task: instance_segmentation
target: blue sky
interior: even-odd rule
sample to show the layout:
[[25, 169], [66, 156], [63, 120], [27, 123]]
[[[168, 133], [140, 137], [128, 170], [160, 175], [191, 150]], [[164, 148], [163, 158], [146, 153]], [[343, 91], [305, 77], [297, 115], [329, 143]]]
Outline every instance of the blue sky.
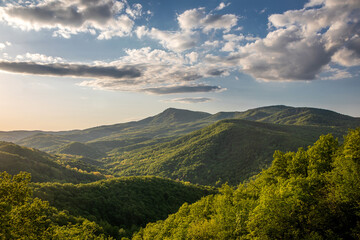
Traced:
[[257, 107], [277, 104], [324, 108], [354, 116], [360, 117], [360, 80], [360, 3], [356, 0], [269, 1], [265, 0], [220, 1], [210, 0], [195, 1], [71, 0], [37, 0], [33, 1], [0, 1], [0, 130], [31, 129], [54, 130], [76, 129], [140, 119], [160, 112], [169, 107], [183, 108], [214, 113], [221, 111], [241, 111]]

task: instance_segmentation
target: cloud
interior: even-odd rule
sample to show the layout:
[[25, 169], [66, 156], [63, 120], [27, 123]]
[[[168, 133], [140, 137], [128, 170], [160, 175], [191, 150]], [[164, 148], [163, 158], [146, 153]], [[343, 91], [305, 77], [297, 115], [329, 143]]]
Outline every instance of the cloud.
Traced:
[[214, 100], [212, 98], [202, 97], [186, 97], [184, 98], [177, 98], [169, 100], [167, 101], [172, 102], [176, 102], [188, 104], [200, 103], [204, 103], [209, 102]]
[[221, 91], [226, 90], [218, 86], [198, 85], [190, 86], [172, 86], [168, 87], [148, 88], [143, 90], [143, 91], [154, 94], [162, 95], [165, 94], [186, 93], [190, 93], [207, 92]]
[[226, 3], [222, 2], [214, 9], [217, 10], [221, 10], [230, 5], [231, 3], [224, 4]]
[[55, 76], [65, 76], [91, 78], [110, 78], [114, 79], [133, 78], [137, 78], [141, 76], [141, 71], [135, 67], [131, 66], [125, 66], [121, 68], [106, 66], [85, 65], [81, 64], [69, 64], [61, 63], [41, 64], [34, 62], [20, 62], [0, 61], [0, 70], [11, 72], [26, 74], [44, 75]]
[[[326, 70], [326, 66], [330, 64], [338, 64], [345, 67], [360, 66], [360, 2], [353, 0], [336, 1], [334, 0], [311, 0], [303, 9], [287, 11], [282, 14], [274, 14], [269, 17], [269, 32], [266, 37], [259, 39], [254, 39], [244, 45], [241, 42], [244, 36], [241, 35], [227, 34], [223, 36], [225, 44], [221, 50], [231, 52], [226, 56], [218, 56], [211, 54], [206, 55], [204, 60], [209, 63], [213, 63], [217, 62], [219, 67], [224, 66], [234, 66], [240, 71], [246, 73], [259, 80], [268, 81], [279, 81], [308, 80], [321, 79], [320, 74]], [[338, 74], [333, 79], [343, 76], [349, 76], [344, 72]]]
[[35, 53], [27, 53], [23, 55], [17, 55], [15, 60], [22, 61], [39, 62], [48, 63], [52, 63], [65, 62], [65, 60], [63, 58], [59, 57], [48, 56], [43, 54]]
[[203, 32], [207, 33], [212, 30], [223, 29], [229, 31], [232, 27], [236, 26], [238, 18], [236, 15], [232, 14], [219, 15], [213, 14], [205, 14], [205, 8], [197, 8], [195, 9], [188, 10], [181, 14], [177, 18], [180, 28], [186, 31], [197, 29], [203, 29]]
[[142, 6], [139, 4], [135, 4], [131, 8], [126, 1], [106, 0], [48, 0], [44, 1], [29, 1], [24, 4], [14, 3], [8, 3], [4, 6], [0, 7], [0, 21], [4, 22], [11, 26], [19, 28], [23, 30], [33, 30], [50, 29], [54, 31], [52, 36], [60, 36], [68, 39], [72, 34], [77, 34], [81, 32], [88, 32], [94, 34], [98, 34], [98, 39], [108, 39], [117, 36], [126, 36], [130, 34], [134, 24], [134, 20], [141, 15]]
[[8, 46], [9, 46], [13, 45], [9, 42], [7, 40], [5, 43], [1, 43], [0, 41], [0, 51], [4, 49]]
[[37, 53], [28, 53], [23, 55], [19, 55], [14, 59], [0, 60], [0, 70], [14, 73], [51, 76], [62, 76], [78, 78], [87, 78], [77, 85], [99, 89], [121, 91], [125, 91], [144, 92], [156, 94], [166, 94], [190, 92], [213, 92], [223, 90], [220, 86], [211, 86], [204, 83], [200, 84], [198, 82], [203, 79], [209, 79], [228, 75], [228, 69], [224, 67], [219, 67], [214, 64], [205, 64], [197, 61], [198, 56], [196, 52], [192, 52], [184, 55], [177, 53], [157, 49], [153, 50], [148, 47], [139, 49], [129, 49], [125, 50], [126, 55], [115, 61], [107, 62], [98, 61], [91, 63], [80, 63], [68, 62], [62, 58], [49, 56]]
[[242, 35], [243, 34], [238, 35], [234, 34], [226, 34], [222, 36], [224, 37], [223, 38], [226, 42], [221, 50], [221, 51], [228, 52], [232, 52], [241, 47], [240, 42], [246, 41], [247, 42], [251, 41], [255, 41], [259, 39], [258, 37], [254, 37], [250, 35], [246, 36]]
[[147, 35], [154, 39], [155, 39], [159, 40], [162, 45], [166, 48], [172, 50], [176, 52], [181, 52], [192, 48], [196, 46], [199, 40], [199, 36], [196, 32], [186, 31], [188, 32], [178, 31], [162, 31], [155, 28], [152, 28], [150, 32], [147, 33]]

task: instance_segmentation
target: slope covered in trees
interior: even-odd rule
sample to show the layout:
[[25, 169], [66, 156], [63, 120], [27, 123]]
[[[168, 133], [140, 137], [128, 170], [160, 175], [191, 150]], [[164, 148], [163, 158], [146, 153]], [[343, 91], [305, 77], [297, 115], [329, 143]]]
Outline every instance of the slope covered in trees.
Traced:
[[67, 210], [71, 214], [75, 216], [81, 216], [96, 222], [103, 227], [106, 233], [116, 237], [125, 236], [147, 223], [166, 218], [171, 213], [175, 213], [184, 202], [192, 203], [198, 200], [202, 197], [215, 192], [213, 189], [155, 177], [131, 177], [127, 178], [116, 178], [108, 180], [104, 180], [92, 183], [75, 185], [71, 184], [45, 183], [35, 185], [34, 195], [42, 199], [50, 202], [50, 204], [60, 210]]
[[55, 156], [42, 152], [38, 150], [19, 146], [15, 144], [7, 142], [0, 142], [0, 171], [6, 171], [11, 174], [17, 174], [21, 171], [25, 171], [32, 174], [32, 180], [35, 182], [45, 182], [49, 181], [64, 182], [71, 182], [75, 183], [95, 181], [105, 178], [102, 176], [77, 171], [67, 168], [56, 162], [57, 158]]
[[235, 188], [224, 185], [221, 189], [219, 194], [207, 196], [192, 205], [184, 204], [177, 213], [169, 216], [166, 220], [150, 223], [143, 229], [133, 236], [133, 239], [289, 239], [360, 239], [360, 129], [349, 131], [342, 145], [331, 135], [321, 136], [319, 140], [307, 149], [300, 148], [297, 152], [287, 152], [275, 151], [272, 165], [251, 180], [239, 185]]
[[284, 151], [295, 150], [300, 146], [306, 146], [312, 143], [322, 134], [336, 131], [331, 128], [325, 128], [306, 126], [290, 126], [232, 119], [233, 120], [224, 120], [207, 127], [184, 136], [172, 141], [128, 152], [114, 151], [107, 159], [108, 163], [107, 167], [113, 174], [121, 176], [146, 175], [153, 175], [167, 177], [205, 185], [213, 185], [228, 182], [232, 185], [237, 184], [259, 172], [271, 163], [273, 152], [278, 149]]
[[32, 191], [29, 185], [31, 175], [27, 173], [23, 173], [13, 176], [3, 171], [0, 175], [0, 239], [27, 239], [31, 240], [44, 239], [52, 239], [56, 240], [69, 239], [105, 239], [102, 228], [95, 223], [83, 218], [71, 216], [65, 211], [59, 211], [55, 208], [50, 206], [48, 202], [36, 198], [32, 198]]

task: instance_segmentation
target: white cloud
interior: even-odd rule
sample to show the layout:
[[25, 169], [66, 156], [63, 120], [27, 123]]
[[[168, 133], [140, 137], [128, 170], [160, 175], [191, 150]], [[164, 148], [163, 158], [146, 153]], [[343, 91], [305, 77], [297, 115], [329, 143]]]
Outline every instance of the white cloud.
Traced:
[[189, 61], [191, 64], [197, 62], [199, 55], [197, 52], [192, 52], [188, 54], [186, 54], [186, 56], [189, 60]]
[[162, 45], [166, 48], [176, 52], [181, 52], [192, 48], [196, 46], [199, 41], [199, 37], [198, 33], [190, 31], [165, 31], [159, 30], [155, 28], [153, 28], [146, 34], [151, 38], [159, 40]]
[[[360, 53], [360, 1], [348, 0], [341, 1], [333, 0], [315, 1], [309, 2], [304, 9], [287, 11], [282, 14], [274, 14], [269, 17], [269, 26], [270, 31], [266, 37], [262, 39], [253, 39], [254, 41], [241, 46], [242, 36], [229, 35], [224, 35], [225, 44], [222, 50], [232, 52], [227, 56], [223, 57], [211, 55], [206, 55], [205, 61], [211, 63], [218, 62], [219, 65], [227, 66], [231, 65], [259, 80], [270, 81], [309, 80], [318, 79], [319, 74], [323, 72], [328, 64], [335, 63], [347, 67], [360, 65], [359, 59]], [[350, 76], [343, 71], [333, 74], [332, 80], [337, 78]]]
[[6, 48], [7, 47], [12, 45], [10, 42], [6, 41], [5, 43], [1, 43], [0, 41], [0, 51]]
[[43, 54], [35, 53], [27, 53], [23, 55], [18, 55], [16, 56], [16, 60], [21, 61], [38, 62], [48, 63], [52, 63], [65, 62], [65, 60], [64, 59], [60, 57], [56, 57], [48, 56]]
[[230, 3], [224, 4], [226, 3], [222, 2], [214, 9], [217, 10], [221, 10], [230, 5]]
[[4, 6], [0, 7], [0, 21], [4, 22], [13, 27], [19, 28], [23, 30], [34, 30], [49, 29], [53, 30], [53, 36], [59, 36], [69, 38], [73, 35], [82, 32], [99, 33], [98, 39], [108, 39], [117, 36], [122, 37], [130, 34], [134, 24], [134, 20], [142, 15], [142, 6], [139, 4], [135, 4], [131, 7], [127, 4], [126, 0], [121, 1], [111, 0], [94, 0], [90, 1], [78, 0], [47, 0], [45, 1], [33, 1], [23, 4], [9, 3]]
[[198, 8], [189, 10], [188, 10], [178, 16], [178, 20], [180, 28], [187, 31], [195, 29], [203, 29], [204, 32], [207, 33], [212, 30], [223, 29], [229, 31], [232, 27], [236, 26], [238, 18], [236, 15], [232, 14], [219, 15], [211, 14], [205, 14], [205, 8]]

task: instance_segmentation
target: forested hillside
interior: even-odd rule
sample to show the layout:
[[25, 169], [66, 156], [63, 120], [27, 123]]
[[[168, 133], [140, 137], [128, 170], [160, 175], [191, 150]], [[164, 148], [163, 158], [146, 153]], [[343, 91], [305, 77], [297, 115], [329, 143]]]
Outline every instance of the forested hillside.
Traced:
[[[38, 150], [19, 146], [15, 144], [7, 142], [0, 142], [0, 171], [6, 171], [11, 174], [17, 174], [21, 171], [25, 171], [32, 174], [32, 181], [37, 182], [70, 182], [75, 183], [96, 181], [105, 178], [105, 177], [99, 174], [97, 175], [84, 172], [80, 172], [73, 169], [67, 168], [59, 162], [61, 158], [42, 152]], [[70, 156], [63, 160], [64, 162], [72, 160], [74, 158]]]
[[216, 193], [214, 189], [155, 177], [129, 177], [127, 178], [117, 178], [85, 184], [69, 184], [47, 183], [39, 184], [35, 185], [34, 195], [39, 198], [50, 202], [50, 204], [60, 210], [67, 210], [71, 215], [84, 217], [99, 224], [103, 228], [105, 233], [114, 237], [131, 236], [131, 233], [147, 223], [166, 218], [170, 214], [176, 212], [183, 203], [192, 203], [209, 194]]
[[52, 239], [56, 240], [71, 239], [110, 239], [104, 235], [103, 230], [99, 225], [84, 218], [71, 216], [65, 211], [59, 211], [48, 203], [37, 198], [32, 198], [32, 190], [29, 185], [30, 179], [30, 174], [26, 173], [22, 173], [12, 176], [3, 171], [0, 175], [0, 239], [27, 239], [31, 240], [44, 239]]
[[338, 140], [331, 135], [321, 136], [319, 140], [307, 149], [300, 148], [297, 152], [286, 152], [276, 151], [270, 168], [263, 171], [251, 180], [243, 183], [234, 188], [224, 185], [221, 189], [219, 194], [207, 196], [192, 205], [184, 204], [177, 213], [169, 216], [166, 220], [150, 223], [143, 229], [133, 236], [134, 239], [248, 239], [360, 239], [360, 129], [349, 131], [343, 144], [339, 144]]
[[207, 185], [218, 185], [227, 182], [231, 185], [235, 185], [259, 172], [271, 164], [272, 155], [275, 150], [289, 151], [294, 150], [301, 146], [305, 147], [311, 144], [322, 134], [335, 132], [338, 136], [342, 136], [342, 131], [338, 132], [333, 128], [309, 126], [299, 126], [274, 124], [232, 119], [233, 120], [224, 120], [175, 140], [165, 143], [155, 145], [128, 152], [114, 151], [108, 156], [106, 167], [115, 175], [123, 176], [144, 175], [153, 175], [167, 177]]

